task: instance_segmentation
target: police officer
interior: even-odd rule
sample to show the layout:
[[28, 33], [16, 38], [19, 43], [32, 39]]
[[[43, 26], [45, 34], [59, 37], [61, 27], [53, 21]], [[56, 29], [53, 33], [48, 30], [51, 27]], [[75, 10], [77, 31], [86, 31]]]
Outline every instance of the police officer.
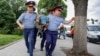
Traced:
[[49, 21], [48, 27], [46, 33], [46, 47], [45, 45], [46, 51], [46, 56], [52, 56], [52, 54], [55, 48], [57, 39], [58, 31], [58, 27], [60, 24], [61, 23], [67, 24], [71, 23], [74, 19], [72, 18], [71, 20], [67, 21], [66, 21], [62, 18], [60, 16], [62, 9], [63, 9], [62, 6], [58, 6], [54, 8], [54, 10], [53, 15], [48, 15]]
[[[35, 5], [35, 2], [33, 1], [28, 1], [30, 2], [26, 2], [26, 4], [25, 4], [27, 8], [27, 11], [21, 14], [17, 20], [16, 22], [19, 26], [23, 32], [24, 37], [26, 46], [28, 51], [30, 55], [30, 56], [34, 56], [33, 55], [34, 41], [34, 23], [37, 17], [37, 15], [38, 14], [34, 13], [33, 9]], [[38, 20], [37, 19], [37, 21], [38, 21]]]
[[[43, 34], [41, 42], [40, 50], [43, 51], [44, 46], [46, 38], [46, 34], [47, 24], [49, 23], [48, 20], [49, 18], [47, 16], [43, 15], [39, 18], [41, 18], [42, 29], [43, 27], [42, 32]], [[51, 10], [48, 11], [50, 16], [51, 15], [53, 14], [53, 10], [49, 9]]]

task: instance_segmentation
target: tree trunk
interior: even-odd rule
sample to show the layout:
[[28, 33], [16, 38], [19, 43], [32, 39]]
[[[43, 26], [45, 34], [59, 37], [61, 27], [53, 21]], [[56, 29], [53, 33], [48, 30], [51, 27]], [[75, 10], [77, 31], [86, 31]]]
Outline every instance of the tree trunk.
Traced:
[[76, 16], [75, 25], [75, 33], [73, 41], [73, 51], [72, 49], [73, 53], [83, 55], [87, 53], [87, 22], [86, 24], [87, 20], [86, 17], [87, 19], [87, 12], [88, 0], [72, 0], [75, 8], [75, 18]]
[[68, 56], [94, 56], [90, 54], [89, 54], [87, 50], [87, 18], [86, 20], [87, 16], [87, 12], [88, 0], [72, 0], [73, 4], [74, 4], [75, 14], [75, 19], [76, 17], [75, 22], [75, 34], [73, 40], [73, 48], [70, 50], [67, 49], [66, 51], [64, 48], [62, 49], [66, 54]]

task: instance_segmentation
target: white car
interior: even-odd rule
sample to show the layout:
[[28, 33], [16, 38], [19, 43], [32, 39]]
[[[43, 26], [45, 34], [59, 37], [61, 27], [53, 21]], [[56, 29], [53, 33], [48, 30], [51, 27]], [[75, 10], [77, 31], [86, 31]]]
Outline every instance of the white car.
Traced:
[[100, 25], [88, 25], [87, 28], [87, 37], [90, 43], [91, 42], [95, 42], [93, 43], [100, 42]]

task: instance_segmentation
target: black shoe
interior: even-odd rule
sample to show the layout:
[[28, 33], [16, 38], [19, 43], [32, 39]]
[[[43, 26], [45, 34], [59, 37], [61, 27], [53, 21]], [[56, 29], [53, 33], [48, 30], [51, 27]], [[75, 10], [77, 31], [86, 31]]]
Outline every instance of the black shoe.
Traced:
[[53, 56], [51, 54], [48, 56]]
[[60, 39], [59, 37], [58, 39]]
[[33, 54], [30, 54], [30, 56], [33, 56]]
[[27, 53], [29, 53], [29, 50], [27, 50]]
[[43, 51], [43, 48], [41, 48], [40, 51]]
[[47, 56], [49, 56], [47, 52], [46, 55]]
[[35, 46], [34, 49], [36, 49]]

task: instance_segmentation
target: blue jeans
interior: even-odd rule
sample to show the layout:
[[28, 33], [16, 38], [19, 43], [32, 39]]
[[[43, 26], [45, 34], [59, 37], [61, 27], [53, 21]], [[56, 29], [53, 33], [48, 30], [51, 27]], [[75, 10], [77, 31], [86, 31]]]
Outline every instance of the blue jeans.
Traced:
[[30, 56], [33, 56], [33, 52], [34, 44], [34, 28], [30, 28], [26, 29], [27, 28], [23, 29], [23, 33], [25, 41], [26, 46], [29, 52]]
[[56, 45], [58, 32], [56, 31], [51, 31], [47, 30], [46, 33], [46, 44], [45, 49], [46, 47], [46, 53], [48, 53], [48, 55], [52, 55], [52, 54], [54, 50]]
[[35, 46], [37, 39], [37, 35], [38, 29], [36, 28], [34, 28], [34, 48], [35, 50]]

